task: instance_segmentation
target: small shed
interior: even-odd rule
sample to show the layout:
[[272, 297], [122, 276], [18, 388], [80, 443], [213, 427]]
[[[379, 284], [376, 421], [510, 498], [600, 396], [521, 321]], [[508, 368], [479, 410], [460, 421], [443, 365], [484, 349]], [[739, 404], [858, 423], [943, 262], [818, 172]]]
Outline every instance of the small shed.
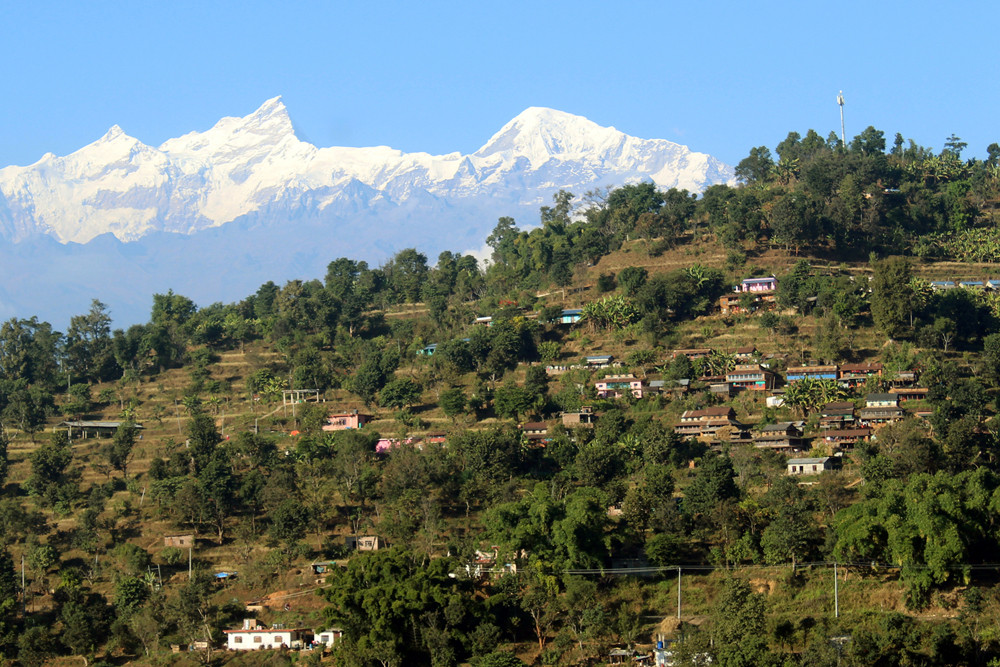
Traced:
[[195, 534], [181, 534], [177, 535], [170, 535], [164, 536], [164, 547], [191, 548], [194, 546], [195, 538]]
[[574, 428], [578, 426], [582, 426], [592, 428], [597, 420], [597, 416], [593, 411], [592, 406], [584, 406], [577, 412], [562, 412], [562, 423], [567, 428]]
[[345, 546], [349, 549], [360, 551], [374, 551], [386, 548], [389, 546], [387, 542], [378, 536], [349, 536], [345, 538]]
[[818, 457], [816, 458], [805, 458], [789, 459], [787, 463], [787, 474], [791, 476], [819, 474], [824, 471], [839, 468], [841, 460], [837, 457]]
[[573, 324], [579, 322], [584, 312], [580, 309], [564, 309], [561, 314], [558, 320], [560, 324]]
[[328, 647], [332, 646], [342, 638], [343, 634], [343, 629], [336, 627], [331, 628], [315, 633], [313, 642], [315, 646], [323, 645]]
[[[77, 437], [87, 438], [92, 437], [107, 438], [113, 436], [117, 430], [124, 422], [118, 421], [65, 421], [60, 423], [60, 426], [67, 428], [70, 439]], [[133, 423], [133, 427], [139, 430], [143, 429], [142, 425], [137, 423]]]

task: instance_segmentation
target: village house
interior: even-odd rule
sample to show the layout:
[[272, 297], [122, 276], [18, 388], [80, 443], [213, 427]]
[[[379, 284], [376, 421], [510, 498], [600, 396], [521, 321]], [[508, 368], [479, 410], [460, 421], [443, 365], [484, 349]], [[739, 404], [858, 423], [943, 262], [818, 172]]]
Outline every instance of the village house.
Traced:
[[597, 417], [591, 406], [582, 406], [578, 412], [562, 412], [562, 423], [568, 430], [580, 426], [591, 428], [596, 424]]
[[437, 343], [432, 343], [418, 350], [417, 350], [416, 354], [422, 356], [433, 356], [435, 352], [438, 345]]
[[381, 455], [387, 454], [405, 444], [412, 445], [419, 450], [423, 450], [424, 442], [422, 439], [415, 437], [410, 437], [403, 440], [392, 438], [382, 438], [376, 441], [375, 448], [375, 453]]
[[898, 387], [893, 389], [892, 393], [896, 394], [900, 403], [916, 400], [925, 400], [928, 396], [929, 389], [925, 387]]
[[756, 278], [749, 278], [743, 279], [738, 287], [738, 292], [772, 292], [777, 290], [777, 279], [773, 276], [768, 277]]
[[370, 415], [360, 413], [356, 410], [343, 413], [337, 413], [329, 415], [326, 423], [322, 427], [322, 431], [333, 431], [357, 429], [362, 427], [373, 419]]
[[737, 287], [734, 292], [720, 296], [718, 301], [720, 312], [724, 315], [732, 313], [752, 313], [762, 309], [770, 309], [776, 302], [776, 295], [774, 291], [764, 291], [750, 290], [742, 291]]
[[594, 355], [585, 357], [585, 363], [587, 367], [594, 368], [606, 368], [610, 366], [613, 359], [613, 355]]
[[682, 355], [688, 357], [688, 359], [693, 361], [710, 355], [712, 352], [712, 348], [696, 348], [692, 349], [682, 349], [674, 350], [671, 357], [676, 357]]
[[832, 429], [825, 431], [822, 435], [824, 442], [840, 450], [846, 450], [851, 449], [861, 442], [865, 442], [870, 440], [872, 433], [870, 428], [860, 427], [862, 428]]
[[771, 449], [781, 451], [801, 451], [806, 445], [806, 440], [803, 436], [802, 422], [784, 422], [782, 423], [765, 425], [753, 439], [755, 447], [763, 449]]
[[191, 548], [194, 546], [195, 538], [195, 534], [179, 534], [164, 536], [164, 547], [187, 548]]
[[737, 361], [745, 363], [752, 361], [754, 357], [759, 353], [754, 345], [749, 346], [739, 347], [735, 349], [734, 356]]
[[841, 385], [849, 388], [853, 388], [865, 383], [869, 378], [880, 377], [883, 371], [883, 366], [880, 362], [870, 363], [846, 364], [841, 365], [839, 370], [838, 379]]
[[854, 406], [853, 402], [847, 401], [831, 402], [826, 404], [821, 408], [819, 425], [821, 429], [842, 429], [854, 424], [855, 419], [854, 414]]
[[326, 580], [326, 575], [338, 567], [337, 563], [334, 561], [317, 561], [310, 564], [313, 575], [315, 576], [314, 583], [318, 585], [324, 584]]
[[676, 397], [682, 396], [689, 390], [690, 384], [690, 379], [681, 379], [677, 380], [653, 380], [649, 382], [648, 389], [649, 393], [660, 394], [670, 394]]
[[890, 385], [894, 390], [899, 387], [909, 387], [917, 385], [919, 378], [919, 373], [915, 370], [904, 370], [895, 373], [890, 380]]
[[641, 399], [643, 396], [643, 385], [642, 381], [631, 374], [625, 374], [621, 375], [609, 375], [602, 379], [595, 382], [595, 387], [599, 398], [621, 398], [630, 393], [634, 398]]
[[343, 631], [341, 628], [333, 627], [316, 633], [315, 632], [313, 643], [314, 646], [320, 646], [331, 647], [337, 642], [341, 640], [343, 636]]
[[244, 619], [242, 629], [232, 630], [226, 630], [227, 640], [227, 649], [235, 651], [242, 651], [285, 648], [300, 649], [308, 643], [312, 641], [313, 633], [311, 629], [301, 628], [285, 628], [278, 623], [269, 628], [263, 625], [259, 624], [257, 619]]
[[792, 366], [787, 368], [785, 376], [786, 381], [789, 385], [805, 379], [822, 380], [834, 380], [838, 379], [838, 367], [835, 365], [804, 365], [800, 366]]
[[[721, 381], [713, 381], [712, 379], [702, 378], [709, 381], [709, 392], [714, 395], [728, 399], [733, 397], [738, 393], [739, 389], [729, 382]], [[721, 380], [724, 378], [717, 378], [717, 380]]]
[[819, 457], [817, 458], [805, 458], [789, 459], [787, 463], [787, 474], [791, 476], [819, 474], [824, 471], [839, 468], [841, 462], [839, 457]]
[[516, 562], [509, 562], [498, 565], [499, 552], [497, 547], [493, 547], [492, 551], [475, 550], [473, 560], [464, 566], [465, 573], [471, 579], [482, 581], [493, 578], [499, 578], [507, 574], [516, 574], [517, 570]]
[[373, 551], [388, 548], [388, 543], [380, 537], [376, 536], [346, 536], [344, 540], [345, 547], [351, 550], [362, 551]]
[[740, 312], [741, 296], [739, 293], [732, 293], [730, 294], [726, 294], [719, 297], [719, 307], [720, 311], [723, 315]]
[[731, 406], [718, 406], [699, 410], [689, 410], [682, 413], [680, 423], [674, 426], [675, 432], [682, 436], [706, 439], [714, 439], [722, 429], [729, 428], [738, 433], [742, 433], [746, 428], [736, 419], [736, 414]]
[[904, 411], [898, 407], [898, 395], [893, 393], [874, 393], [866, 396], [866, 406], [858, 411], [858, 420], [864, 427], [878, 426], [901, 420], [904, 416]]
[[527, 422], [519, 426], [521, 431], [528, 440], [534, 442], [541, 442], [548, 439], [548, 425], [544, 422]]
[[492, 326], [493, 320], [492, 316], [483, 316], [475, 318], [474, 323], [476, 325], [484, 325], [488, 327]]
[[725, 379], [731, 385], [736, 388], [757, 391], [768, 391], [774, 388], [775, 374], [759, 364], [737, 364], [731, 371], [726, 374]]
[[[77, 438], [87, 438], [91, 437], [106, 438], [113, 437], [115, 433], [123, 422], [119, 421], [63, 421], [59, 425], [66, 428], [70, 439]], [[143, 426], [137, 423], [133, 423], [133, 427], [138, 430], [142, 430]]]
[[557, 320], [559, 324], [566, 325], [574, 324], [580, 321], [583, 313], [582, 309], [564, 309], [561, 313]]

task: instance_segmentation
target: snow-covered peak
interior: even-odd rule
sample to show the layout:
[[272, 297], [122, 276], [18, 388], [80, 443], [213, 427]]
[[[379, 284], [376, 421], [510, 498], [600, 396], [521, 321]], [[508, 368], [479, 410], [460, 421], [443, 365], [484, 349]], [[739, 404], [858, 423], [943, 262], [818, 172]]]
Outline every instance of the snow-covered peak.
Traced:
[[107, 142], [112, 141], [125, 134], [121, 127], [116, 124], [111, 127], [99, 141], [100, 142]]
[[584, 117], [544, 107], [530, 107], [503, 126], [475, 155], [483, 158], [496, 155], [527, 157], [534, 167], [557, 155], [562, 159], [572, 159], [604, 152], [619, 145], [627, 136], [612, 127], [603, 127]]
[[93, 169], [102, 169], [125, 160], [129, 160], [138, 155], [146, 155], [156, 150], [144, 144], [136, 138], [125, 133], [119, 125], [113, 125], [102, 137], [63, 158], [42, 159], [49, 163], [61, 164], [69, 171], [79, 173]]
[[209, 153], [226, 152], [232, 148], [241, 149], [264, 145], [274, 145], [292, 140], [297, 141], [291, 119], [280, 96], [268, 100], [254, 112], [244, 117], [224, 117], [206, 132], [192, 132], [175, 139], [168, 140], [159, 147], [161, 151], [179, 156], [195, 153]]

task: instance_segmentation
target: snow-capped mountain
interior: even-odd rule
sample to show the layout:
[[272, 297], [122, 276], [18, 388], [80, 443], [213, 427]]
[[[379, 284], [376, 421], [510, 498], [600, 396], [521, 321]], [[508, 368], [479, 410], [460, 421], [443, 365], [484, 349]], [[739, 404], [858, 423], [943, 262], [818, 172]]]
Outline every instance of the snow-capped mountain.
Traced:
[[[48, 310], [29, 294], [64, 294], [66, 285], [108, 301], [125, 280], [145, 305], [153, 292], [172, 287], [198, 300], [239, 299], [264, 281], [321, 275], [325, 263], [341, 255], [377, 262], [398, 249], [414, 246], [432, 255], [442, 249], [461, 251], [480, 247], [499, 216], [512, 215], [523, 225], [535, 224], [538, 210], [561, 188], [579, 194], [598, 186], [651, 180], [662, 188], [677, 187], [698, 192], [713, 183], [732, 181], [733, 170], [712, 157], [665, 140], [636, 138], [577, 116], [547, 108], [530, 107], [500, 129], [484, 146], [471, 155], [406, 153], [386, 147], [317, 147], [298, 138], [282, 100], [273, 98], [247, 117], [222, 119], [206, 132], [192, 132], [152, 148], [114, 125], [102, 138], [62, 158], [48, 153], [34, 165], [0, 168], [0, 260], [11, 257], [0, 270], [0, 316], [42, 314]], [[40, 253], [48, 258], [55, 252], [60, 258], [45, 293], [32, 286], [46, 282], [25, 258]], [[206, 283], [199, 262], [225, 266], [233, 280]], [[71, 269], [82, 255], [104, 264], [104, 274]], [[135, 304], [125, 307], [127, 320], [145, 320]], [[68, 312], [84, 312], [88, 298]], [[16, 264], [32, 278], [12, 272]], [[95, 245], [106, 234], [115, 238]], [[164, 258], [175, 251], [173, 263]]]

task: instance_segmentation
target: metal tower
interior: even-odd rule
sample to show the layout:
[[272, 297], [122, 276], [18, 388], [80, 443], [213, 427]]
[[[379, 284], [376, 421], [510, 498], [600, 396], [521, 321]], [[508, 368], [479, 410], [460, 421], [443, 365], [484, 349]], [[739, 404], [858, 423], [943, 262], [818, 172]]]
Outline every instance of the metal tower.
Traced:
[[844, 97], [841, 89], [837, 97], [837, 102], [840, 108], [841, 130], [842, 145], [846, 150], [846, 140], [844, 120]]

